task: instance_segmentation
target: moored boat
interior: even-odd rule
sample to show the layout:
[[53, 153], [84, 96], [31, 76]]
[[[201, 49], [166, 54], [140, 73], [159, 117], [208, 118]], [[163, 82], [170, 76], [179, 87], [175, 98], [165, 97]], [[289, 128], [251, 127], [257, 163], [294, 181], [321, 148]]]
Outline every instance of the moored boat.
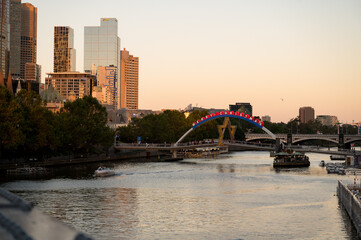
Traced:
[[330, 158], [331, 160], [336, 161], [342, 161], [346, 160], [346, 157], [345, 156], [337, 155], [331, 155]]
[[275, 154], [274, 162], [273, 163], [273, 167], [289, 167], [287, 168], [294, 167], [309, 167], [310, 165], [309, 158], [303, 153], [298, 152], [294, 152], [289, 150], [288, 152], [282, 152]]

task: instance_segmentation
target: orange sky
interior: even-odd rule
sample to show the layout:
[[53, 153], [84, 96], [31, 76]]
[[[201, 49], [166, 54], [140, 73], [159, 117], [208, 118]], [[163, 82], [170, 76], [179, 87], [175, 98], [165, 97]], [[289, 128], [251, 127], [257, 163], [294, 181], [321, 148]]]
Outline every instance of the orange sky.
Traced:
[[316, 115], [335, 115], [343, 122], [361, 121], [361, 0], [314, 0], [310, 1], [288, 0], [257, 0], [253, 1], [239, 0], [211, 1], [213, 0], [153, 1], [129, 1], [109, 0], [101, 2], [96, 0], [58, 1], [28, 1], [38, 7], [38, 62], [42, 67], [42, 74], [52, 71], [53, 47], [53, 26], [58, 25], [66, 25], [74, 28], [77, 57], [77, 71], [83, 71], [83, 36], [84, 26], [98, 26], [101, 17], [116, 17], [119, 22], [119, 35], [121, 39], [121, 46], [140, 58], [140, 89], [139, 108], [157, 110], [166, 108], [179, 109], [191, 104], [209, 108], [225, 108], [236, 102], [249, 102], [253, 105], [254, 115], [270, 115], [273, 121], [286, 121], [297, 116], [299, 107], [312, 105]]

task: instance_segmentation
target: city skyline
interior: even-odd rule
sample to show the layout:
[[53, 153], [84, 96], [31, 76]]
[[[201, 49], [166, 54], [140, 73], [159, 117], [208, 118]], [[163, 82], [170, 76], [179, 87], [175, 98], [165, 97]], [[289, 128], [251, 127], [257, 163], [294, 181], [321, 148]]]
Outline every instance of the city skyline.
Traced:
[[[178, 1], [170, 3], [166, 1], [146, 2], [107, 1], [107, 7], [99, 7], [99, 1], [76, 2], [64, 1], [58, 2], [41, 1], [28, 1], [38, 8], [38, 64], [42, 65], [42, 73], [51, 72], [52, 67], [53, 31], [54, 26], [73, 26], [75, 38], [74, 44], [77, 51], [77, 71], [83, 71], [84, 26], [99, 26], [99, 18], [117, 18], [119, 22], [118, 34], [121, 39], [121, 49], [126, 48], [142, 59], [142, 65], [139, 71], [139, 108], [144, 109], [185, 108], [189, 103], [207, 108], [227, 108], [229, 104], [236, 102], [250, 102], [254, 108], [254, 115], [270, 115], [275, 122], [286, 121], [297, 116], [299, 107], [310, 106], [315, 109], [315, 115], [335, 115], [342, 122], [361, 121], [361, 111], [359, 107], [361, 100], [359, 92], [361, 85], [361, 31], [361, 3], [357, 1], [317, 1], [308, 2], [302, 1], [227, 1], [222, 3], [215, 1]], [[57, 9], [56, 13], [51, 9]]]

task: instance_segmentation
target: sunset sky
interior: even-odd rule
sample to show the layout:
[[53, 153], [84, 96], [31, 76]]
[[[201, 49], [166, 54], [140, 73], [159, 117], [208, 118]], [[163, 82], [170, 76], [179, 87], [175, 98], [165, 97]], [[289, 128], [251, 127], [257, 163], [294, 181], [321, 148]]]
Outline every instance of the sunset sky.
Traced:
[[74, 30], [77, 55], [77, 71], [83, 71], [84, 26], [99, 26], [101, 17], [113, 17], [118, 19], [121, 48], [126, 48], [132, 54], [140, 58], [140, 69], [139, 108], [144, 109], [183, 109], [189, 104], [206, 108], [227, 108], [236, 102], [250, 102], [253, 106], [254, 115], [270, 115], [273, 122], [286, 121], [297, 116], [299, 107], [312, 105], [316, 115], [336, 115], [340, 121], [349, 123], [361, 121], [361, 1], [357, 0], [225, 0], [221, 1], [205, 0], [134, 0], [130, 1], [112, 0], [64, 0], [60, 1], [36, 0], [29, 2], [38, 8], [38, 64], [42, 65], [43, 83], [45, 74], [53, 71], [53, 26], [71, 26]]

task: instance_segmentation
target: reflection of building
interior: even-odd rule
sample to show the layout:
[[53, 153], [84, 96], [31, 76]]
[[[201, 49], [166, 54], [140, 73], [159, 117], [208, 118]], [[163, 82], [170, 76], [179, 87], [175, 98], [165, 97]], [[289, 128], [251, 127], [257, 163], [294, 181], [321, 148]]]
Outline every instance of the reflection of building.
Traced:
[[237, 103], [234, 105], [229, 105], [229, 110], [232, 111], [237, 111], [241, 113], [241, 112], [245, 114], [247, 114], [251, 116], [252, 116], [253, 113], [252, 106], [250, 103]]
[[262, 118], [261, 118], [263, 122], [268, 121], [266, 122], [271, 122], [271, 117], [267, 115], [266, 116], [262, 116]]
[[120, 66], [120, 39], [118, 36], [118, 23], [117, 19], [113, 18], [102, 18], [100, 26], [90, 26], [84, 28], [84, 71], [87, 73], [92, 73], [93, 66], [99, 67], [100, 66], [114, 66], [116, 71], [115, 70], [116, 80], [116, 109], [120, 108], [120, 76], [119, 72]]
[[138, 109], [138, 100], [139, 66], [139, 58], [129, 55], [129, 51], [125, 50], [125, 49], [121, 51], [121, 68], [120, 72], [121, 74], [120, 78], [121, 86], [120, 90], [121, 94], [121, 108]]
[[72, 28], [67, 26], [54, 26], [54, 53], [53, 72], [67, 72], [76, 71], [76, 52], [74, 48], [74, 32]]
[[52, 85], [55, 90], [59, 92], [63, 99], [70, 100], [73, 96], [77, 99], [82, 98], [86, 95], [90, 95], [91, 93], [93, 79], [92, 75], [86, 73], [74, 72], [60, 72], [56, 73], [47, 73], [48, 77], [45, 80], [46, 85]]
[[338, 120], [336, 116], [324, 115], [318, 115], [316, 119], [321, 122], [322, 125], [331, 126], [333, 126], [337, 124]]
[[33, 4], [27, 3], [20, 4], [22, 8], [21, 17], [21, 41], [20, 64], [20, 76], [23, 80], [25, 77], [25, 63], [36, 63], [37, 45], [37, 8], [32, 5]]
[[93, 97], [96, 97], [101, 104], [112, 105], [115, 109], [117, 104], [116, 99], [116, 88], [117, 74], [116, 67], [112, 66], [102, 67], [104, 66], [99, 66], [97, 69], [97, 87], [93, 93]]
[[301, 107], [299, 110], [299, 114], [300, 122], [302, 123], [306, 123], [310, 121], [315, 119], [315, 115], [314, 110], [312, 107], [306, 106], [308, 107]]

